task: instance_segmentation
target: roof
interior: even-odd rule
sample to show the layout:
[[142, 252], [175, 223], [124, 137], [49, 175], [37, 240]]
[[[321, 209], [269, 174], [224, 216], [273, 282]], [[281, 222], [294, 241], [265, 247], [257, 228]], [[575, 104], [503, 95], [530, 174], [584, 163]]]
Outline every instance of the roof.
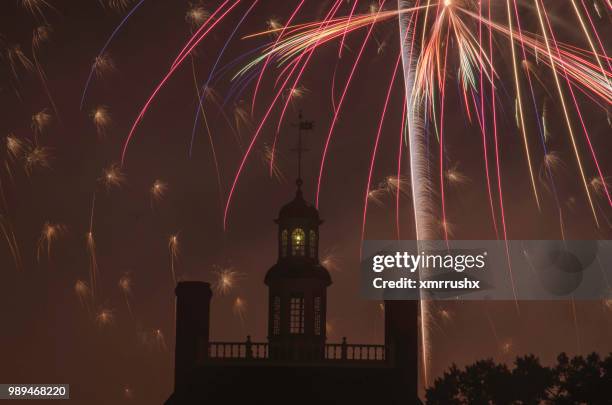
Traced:
[[311, 262], [303, 260], [281, 260], [270, 268], [266, 274], [264, 282], [268, 285], [271, 280], [280, 278], [287, 279], [318, 279], [324, 282], [328, 286], [332, 284], [331, 276], [326, 268], [319, 264], [314, 264]]
[[283, 206], [280, 211], [278, 220], [293, 219], [309, 219], [321, 223], [318, 211], [314, 206], [305, 201], [300, 186], [301, 185], [298, 181], [298, 187], [295, 198], [290, 202]]

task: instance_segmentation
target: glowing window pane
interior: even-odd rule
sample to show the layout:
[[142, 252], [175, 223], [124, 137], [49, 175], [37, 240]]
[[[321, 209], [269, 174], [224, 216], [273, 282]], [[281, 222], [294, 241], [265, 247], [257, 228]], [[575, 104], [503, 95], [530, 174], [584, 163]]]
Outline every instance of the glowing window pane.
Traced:
[[292, 256], [304, 256], [305, 252], [305, 233], [301, 228], [297, 228], [292, 231], [291, 237], [292, 249]]

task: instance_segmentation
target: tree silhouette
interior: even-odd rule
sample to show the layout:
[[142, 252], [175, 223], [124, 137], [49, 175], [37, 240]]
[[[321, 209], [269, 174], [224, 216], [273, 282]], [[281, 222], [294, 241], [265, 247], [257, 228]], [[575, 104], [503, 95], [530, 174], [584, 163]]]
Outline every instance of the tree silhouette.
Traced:
[[578, 404], [612, 404], [612, 353], [602, 360], [595, 352], [585, 358], [578, 356], [571, 359], [563, 352], [558, 356], [556, 365], [552, 367], [543, 366], [537, 357], [530, 355], [516, 358], [513, 370], [504, 364], [498, 364], [490, 359], [478, 361], [461, 370], [455, 364], [440, 377], [436, 379], [432, 387], [428, 388], [426, 394], [426, 403], [433, 405], [455, 405], [474, 404], [517, 405], [548, 404], [555, 405]]

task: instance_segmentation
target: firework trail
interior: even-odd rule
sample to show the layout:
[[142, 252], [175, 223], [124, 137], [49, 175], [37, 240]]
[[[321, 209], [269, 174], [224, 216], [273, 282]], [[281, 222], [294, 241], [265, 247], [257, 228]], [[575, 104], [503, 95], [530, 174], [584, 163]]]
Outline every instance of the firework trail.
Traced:
[[198, 105], [196, 108], [194, 124], [191, 139], [189, 151], [189, 157], [192, 156], [193, 147], [195, 136], [199, 121], [200, 111], [203, 111], [203, 103], [206, 92], [203, 90], [209, 88], [212, 79], [216, 71], [216, 69], [222, 58], [228, 46], [233, 39], [240, 27], [257, 3], [259, 0], [255, 0], [247, 10], [232, 31], [218, 55], [212, 67], [206, 82], [202, 87], [202, 94], [199, 98]]
[[65, 225], [59, 224], [53, 224], [49, 222], [46, 222], [43, 227], [38, 243], [37, 252], [36, 257], [38, 262], [40, 263], [42, 256], [46, 251], [46, 256], [49, 263], [51, 260], [52, 245], [57, 239], [65, 235], [67, 229]]
[[38, 137], [48, 128], [52, 121], [52, 117], [45, 108], [44, 109], [32, 115], [31, 124], [32, 129], [34, 132], [34, 138], [35, 144], [38, 144]]
[[244, 324], [247, 307], [247, 303], [246, 300], [240, 297], [238, 297], [234, 300], [233, 307], [233, 313], [237, 316], [239, 317], [241, 324], [242, 328], [244, 329], [245, 324]]
[[38, 59], [37, 51], [44, 43], [48, 42], [51, 34], [53, 30], [51, 26], [47, 24], [43, 24], [36, 28], [33, 34], [31, 51], [34, 64], [44, 90], [58, 120], [61, 125], [61, 119], [60, 114], [50, 90], [48, 86], [48, 82], [46, 74]]
[[130, 298], [132, 290], [132, 279], [129, 273], [126, 273], [119, 279], [118, 284], [120, 290], [124, 298], [129, 313], [133, 318], [133, 314], [130, 302]]
[[[419, 45], [416, 40], [416, 22], [413, 29], [407, 14], [399, 17], [399, 24], [401, 43], [401, 56], [406, 99], [407, 103], [406, 121], [408, 129], [408, 145], [410, 161], [410, 171], [412, 198], [416, 236], [417, 240], [422, 241], [438, 239], [434, 222], [435, 215], [434, 211], [432, 187], [428, 174], [428, 157], [426, 135], [423, 130], [424, 126], [421, 103], [415, 98], [414, 92], [417, 61], [414, 56], [419, 54]], [[419, 302], [420, 322], [421, 352], [425, 385], [428, 385], [428, 326], [427, 321], [428, 305], [426, 299]], [[402, 0], [398, 0], [398, 9], [416, 6], [418, 2]]]
[[[240, 0], [236, 1], [230, 6], [226, 10], [222, 11], [230, 0], [225, 0], [210, 16], [193, 35], [185, 45], [160, 83], [156, 87], [145, 103], [133, 124], [123, 146], [122, 155], [122, 165], [125, 161], [128, 146], [139, 124], [142, 120], [150, 105], [161, 89], [174, 73], [176, 70], [195, 48], [223, 19], [230, 12], [240, 3]], [[220, 14], [217, 19], [216, 14]]]
[[179, 244], [178, 235], [170, 235], [168, 245], [170, 260], [170, 268], [172, 277], [173, 285], [177, 285], [177, 280], [175, 268], [176, 262], [178, 260], [179, 250]]
[[22, 268], [21, 261], [21, 257], [18, 244], [14, 233], [11, 225], [8, 219], [4, 215], [0, 214], [0, 229], [6, 241], [12, 256], [15, 266], [18, 270]]
[[74, 287], [75, 292], [81, 304], [85, 307], [87, 306], [88, 302], [88, 298], [90, 298], [91, 294], [91, 292], [89, 287], [85, 282], [81, 280], [77, 280]]
[[[84, 105], [87, 92], [95, 73], [99, 71], [100, 67], [99, 64], [105, 60], [106, 54], [106, 50], [117, 35], [130, 18], [144, 2], [146, 0], [140, 0], [126, 15], [117, 27], [113, 31], [100, 51], [94, 60], [88, 77], [85, 84], [82, 95], [80, 105], [80, 109], [82, 110]], [[127, 6], [130, 3], [128, 2], [120, 0], [118, 1], [112, 1], [110, 2]]]
[[158, 179], [154, 181], [154, 182], [150, 189], [151, 210], [153, 210], [156, 204], [160, 202], [164, 197], [168, 189], [168, 184], [162, 180]]
[[44, 9], [49, 9], [54, 11], [58, 11], [54, 7], [45, 0], [20, 0], [21, 5], [33, 16], [42, 20], [46, 22], [46, 18], [44, 14]]
[[[218, 191], [221, 205], [222, 205], [222, 200], [223, 190], [217, 154], [208, 120], [202, 103], [200, 103], [200, 108], [207, 133], [216, 174]], [[195, 90], [199, 101], [203, 97], [205, 99], [212, 94], [209, 87], [203, 88], [202, 93], [200, 90], [196, 74], [195, 61], [195, 57], [192, 56], [191, 61]], [[192, 135], [192, 142], [190, 145], [190, 159], [193, 146], [194, 137]]]

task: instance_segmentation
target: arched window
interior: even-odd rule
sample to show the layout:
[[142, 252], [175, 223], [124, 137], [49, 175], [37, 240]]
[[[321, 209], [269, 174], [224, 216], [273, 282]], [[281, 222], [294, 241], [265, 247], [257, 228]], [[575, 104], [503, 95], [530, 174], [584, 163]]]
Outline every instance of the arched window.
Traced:
[[288, 232], [285, 228], [281, 233], [281, 255], [282, 257], [286, 257], [287, 253], [288, 241]]
[[304, 256], [305, 252], [305, 233], [301, 228], [297, 228], [292, 231], [291, 237], [292, 251], [292, 256]]
[[316, 257], [317, 237], [316, 233], [314, 230], [310, 230], [309, 235], [309, 247], [310, 255], [311, 259]]

